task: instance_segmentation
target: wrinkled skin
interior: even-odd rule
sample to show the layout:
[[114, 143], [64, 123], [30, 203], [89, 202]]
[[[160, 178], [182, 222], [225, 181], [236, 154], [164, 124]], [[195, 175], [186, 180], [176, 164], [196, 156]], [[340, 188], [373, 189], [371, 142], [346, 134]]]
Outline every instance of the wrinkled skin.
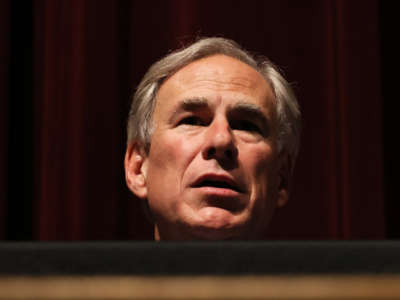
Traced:
[[147, 200], [155, 222], [155, 240], [178, 240], [261, 239], [276, 207], [284, 205], [288, 197], [286, 160], [277, 152], [277, 126], [274, 94], [270, 86], [258, 72], [249, 66], [233, 58], [222, 55], [214, 55], [191, 63], [178, 71], [164, 82], [157, 94], [153, 120], [154, 129], [148, 153], [143, 152], [135, 142], [128, 147], [125, 162], [127, 183], [131, 190], [139, 197]]

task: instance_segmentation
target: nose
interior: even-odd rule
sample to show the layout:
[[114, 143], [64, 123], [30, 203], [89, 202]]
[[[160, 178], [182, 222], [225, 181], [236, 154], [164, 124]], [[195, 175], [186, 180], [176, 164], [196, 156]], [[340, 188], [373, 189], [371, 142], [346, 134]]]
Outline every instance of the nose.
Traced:
[[215, 120], [208, 129], [205, 139], [205, 144], [202, 153], [204, 159], [213, 159], [229, 161], [236, 160], [238, 152], [233, 134], [228, 122], [225, 120]]

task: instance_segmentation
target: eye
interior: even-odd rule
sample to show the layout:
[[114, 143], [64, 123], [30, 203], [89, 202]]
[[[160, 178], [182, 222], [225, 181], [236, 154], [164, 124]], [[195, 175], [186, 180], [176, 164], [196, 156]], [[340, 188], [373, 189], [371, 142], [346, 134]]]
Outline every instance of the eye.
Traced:
[[257, 133], [261, 134], [262, 132], [261, 128], [255, 123], [253, 121], [247, 120], [237, 120], [232, 123], [231, 126], [233, 130], [237, 130], [249, 132], [253, 133]]
[[199, 126], [204, 126], [204, 123], [200, 117], [196, 116], [187, 116], [189, 117], [185, 117], [179, 121], [178, 126], [181, 125]]

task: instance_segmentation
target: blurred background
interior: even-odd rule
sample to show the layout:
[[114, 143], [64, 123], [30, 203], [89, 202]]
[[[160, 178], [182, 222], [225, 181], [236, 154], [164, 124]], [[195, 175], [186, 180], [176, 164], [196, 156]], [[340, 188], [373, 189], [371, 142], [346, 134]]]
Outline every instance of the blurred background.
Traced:
[[266, 239], [394, 239], [400, 237], [399, 204], [395, 196], [395, 152], [396, 136], [395, 111], [397, 82], [394, 70], [395, 9], [391, 1], [368, 0], [364, 1], [327, 0], [281, 1], [174, 0], [164, 1], [36, 0], [20, 1], [0, 0], [0, 240], [152, 240], [152, 227], [143, 214], [139, 201], [132, 196], [125, 185], [123, 163], [126, 139], [125, 125], [132, 93], [149, 66], [168, 52], [192, 41], [198, 36], [221, 36], [233, 39], [250, 51], [267, 56], [280, 67], [295, 90], [302, 108], [304, 129], [290, 203], [277, 212]]

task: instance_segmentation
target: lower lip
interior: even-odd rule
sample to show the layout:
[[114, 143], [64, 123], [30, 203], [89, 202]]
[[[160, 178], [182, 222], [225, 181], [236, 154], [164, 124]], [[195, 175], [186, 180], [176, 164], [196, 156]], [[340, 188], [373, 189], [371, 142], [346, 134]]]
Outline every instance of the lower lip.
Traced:
[[239, 192], [231, 189], [226, 188], [210, 187], [199, 187], [195, 189], [197, 189], [204, 193], [215, 196], [222, 197], [237, 197], [241, 194]]

